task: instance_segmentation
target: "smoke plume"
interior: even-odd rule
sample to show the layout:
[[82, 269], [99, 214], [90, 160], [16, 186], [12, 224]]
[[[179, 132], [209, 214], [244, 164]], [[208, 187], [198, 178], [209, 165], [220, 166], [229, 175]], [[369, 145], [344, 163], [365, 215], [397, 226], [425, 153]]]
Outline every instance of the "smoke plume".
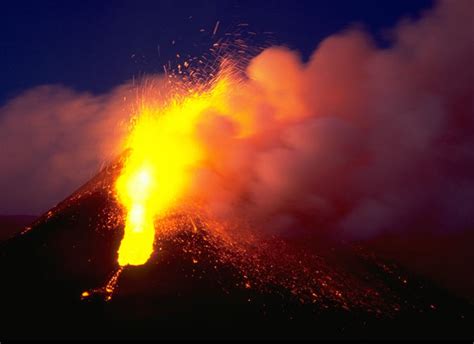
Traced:
[[473, 228], [474, 198], [474, 121], [474, 27], [472, 23], [473, 1], [443, 1], [417, 21], [403, 20], [392, 32], [392, 45], [385, 49], [378, 48], [367, 34], [357, 29], [346, 31], [329, 37], [320, 44], [307, 63], [303, 63], [297, 53], [283, 47], [269, 48], [251, 61], [247, 70], [247, 81], [227, 95], [233, 112], [244, 118], [247, 135], [235, 135], [242, 127], [242, 121], [232, 121], [232, 114], [210, 112], [201, 123], [199, 134], [212, 153], [210, 160], [198, 173], [197, 190], [213, 215], [225, 219], [250, 221], [255, 228], [283, 233], [294, 233], [300, 231], [325, 231], [340, 233], [356, 238], [365, 238], [385, 232], [421, 227], [436, 231], [458, 231]]
[[0, 174], [0, 213], [5, 214], [39, 214], [47, 210], [63, 199], [94, 175], [103, 163], [115, 155], [121, 139], [126, 131], [129, 112], [127, 97], [131, 97], [129, 85], [121, 86], [106, 95], [96, 96], [86, 93], [79, 93], [63, 86], [49, 85], [38, 87], [25, 91], [0, 108], [0, 145], [2, 161], [2, 168]]

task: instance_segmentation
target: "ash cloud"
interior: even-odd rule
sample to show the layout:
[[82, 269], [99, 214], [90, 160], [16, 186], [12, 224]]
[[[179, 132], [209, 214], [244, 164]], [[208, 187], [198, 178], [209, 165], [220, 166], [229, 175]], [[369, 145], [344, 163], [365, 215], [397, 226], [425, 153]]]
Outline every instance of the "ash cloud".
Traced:
[[130, 113], [129, 99], [134, 97], [130, 85], [124, 85], [104, 95], [97, 96], [87, 93], [77, 92], [64, 86], [54, 85], [47, 85], [29, 89], [8, 102], [0, 108], [0, 148], [2, 163], [0, 174], [0, 212], [4, 214], [41, 214], [63, 199], [93, 176], [105, 161], [114, 157], [118, 152], [121, 140], [128, 126], [127, 120]]
[[250, 221], [254, 227], [281, 233], [294, 233], [300, 231], [326, 231], [360, 239], [395, 230], [421, 228], [444, 232], [472, 229], [474, 222], [474, 155], [474, 26], [472, 22], [473, 2], [468, 0], [441, 1], [418, 20], [402, 20], [392, 32], [392, 45], [385, 49], [378, 48], [368, 34], [355, 28], [329, 37], [320, 44], [307, 63], [302, 63], [297, 53], [283, 47], [269, 48], [251, 61], [247, 71], [248, 80], [228, 96], [231, 110], [248, 117], [251, 134], [244, 138], [234, 135], [242, 123], [232, 120], [232, 114], [212, 113], [201, 124], [199, 134], [212, 153], [207, 166], [198, 171], [197, 194], [205, 189], [205, 195], [197, 195], [205, 202], [213, 215], [225, 219]]

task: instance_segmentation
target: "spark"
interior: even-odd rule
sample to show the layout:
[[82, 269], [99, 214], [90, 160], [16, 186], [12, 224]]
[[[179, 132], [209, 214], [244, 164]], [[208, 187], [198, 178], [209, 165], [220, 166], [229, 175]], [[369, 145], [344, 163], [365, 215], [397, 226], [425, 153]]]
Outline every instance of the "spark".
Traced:
[[220, 21], [217, 21], [214, 27], [213, 32], [213, 36], [215, 36], [217, 32], [219, 27]]

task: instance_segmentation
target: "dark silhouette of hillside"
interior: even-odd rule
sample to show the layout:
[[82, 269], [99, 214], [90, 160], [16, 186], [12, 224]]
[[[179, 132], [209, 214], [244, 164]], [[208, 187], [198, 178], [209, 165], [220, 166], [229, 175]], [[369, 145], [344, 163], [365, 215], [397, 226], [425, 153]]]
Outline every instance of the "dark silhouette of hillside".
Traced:
[[364, 247], [308, 238], [303, 240], [268, 240], [254, 251], [236, 250], [230, 245], [221, 245], [219, 239], [197, 220], [194, 228], [183, 221], [183, 228], [173, 235], [160, 238], [155, 253], [146, 265], [125, 268], [119, 277], [117, 286], [111, 300], [105, 301], [105, 294], [98, 293], [86, 298], [80, 297], [84, 291], [104, 286], [117, 269], [116, 254], [123, 232], [123, 225], [117, 215], [117, 206], [111, 189], [120, 163], [106, 169], [64, 201], [35, 221], [28, 230], [0, 245], [1, 294], [1, 338], [284, 338], [472, 338], [473, 307], [470, 303], [379, 258]]
[[0, 215], [0, 241], [6, 240], [13, 236], [17, 234], [26, 226], [33, 222], [37, 217], [33, 215]]

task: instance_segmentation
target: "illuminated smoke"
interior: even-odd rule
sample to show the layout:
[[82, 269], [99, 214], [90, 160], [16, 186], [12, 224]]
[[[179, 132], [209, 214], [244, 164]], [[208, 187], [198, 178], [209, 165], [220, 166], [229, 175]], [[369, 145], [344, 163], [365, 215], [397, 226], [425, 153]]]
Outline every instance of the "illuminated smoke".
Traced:
[[104, 162], [117, 154], [118, 143], [126, 132], [130, 101], [135, 101], [129, 85], [124, 85], [115, 89], [108, 94], [96, 96], [83, 92], [77, 92], [61, 85], [38, 86], [22, 93], [0, 108], [0, 147], [2, 159], [2, 169], [0, 173], [0, 187], [2, 194], [0, 201], [0, 213], [22, 213], [39, 214], [50, 208], [92, 177]]
[[[385, 231], [416, 228], [421, 225], [432, 230], [465, 230], [472, 226], [473, 203], [466, 201], [474, 196], [473, 122], [474, 90], [472, 1], [445, 1], [418, 21], [400, 23], [393, 33], [393, 45], [387, 49], [378, 49], [368, 35], [358, 30], [351, 30], [328, 38], [322, 42], [307, 63], [302, 63], [297, 53], [284, 48], [275, 47], [266, 50], [250, 62], [247, 71], [248, 80], [233, 88], [227, 96], [232, 114], [213, 112], [206, 117], [200, 128], [202, 139], [212, 153], [208, 165], [198, 170], [195, 194], [205, 199], [206, 207], [214, 216], [234, 222], [244, 220], [260, 231], [291, 234], [300, 231], [325, 231], [363, 238]], [[245, 135], [236, 135], [242, 127], [242, 118], [248, 119], [244, 124]]]

